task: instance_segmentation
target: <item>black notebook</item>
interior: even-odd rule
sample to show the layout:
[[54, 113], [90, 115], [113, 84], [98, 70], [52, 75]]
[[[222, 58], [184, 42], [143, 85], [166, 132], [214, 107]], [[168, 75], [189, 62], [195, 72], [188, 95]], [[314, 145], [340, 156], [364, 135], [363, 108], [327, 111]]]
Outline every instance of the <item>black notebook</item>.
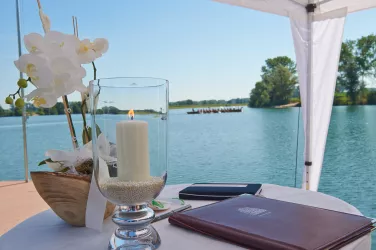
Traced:
[[196, 183], [184, 189], [179, 192], [179, 198], [187, 200], [222, 200], [238, 196], [242, 194], [249, 194], [253, 195], [258, 194], [261, 190], [261, 184], [253, 184], [231, 183]]

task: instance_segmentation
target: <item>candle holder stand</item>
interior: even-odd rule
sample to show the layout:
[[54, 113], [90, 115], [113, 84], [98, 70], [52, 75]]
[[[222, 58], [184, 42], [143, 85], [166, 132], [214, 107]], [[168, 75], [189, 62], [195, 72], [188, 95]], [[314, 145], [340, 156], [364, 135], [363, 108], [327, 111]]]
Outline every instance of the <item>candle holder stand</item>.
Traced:
[[109, 249], [120, 249], [117, 247], [121, 246], [125, 249], [129, 249], [130, 246], [133, 249], [155, 249], [159, 247], [161, 243], [161, 240], [158, 233], [151, 224], [154, 219], [155, 215], [154, 211], [145, 204], [140, 205], [132, 206], [119, 206], [118, 210], [115, 213], [112, 218], [113, 222], [119, 226], [119, 227], [112, 236], [109, 243]]
[[[167, 178], [167, 133], [168, 111], [168, 80], [152, 78], [113, 78], [109, 79], [99, 79], [90, 82], [90, 98], [91, 128], [92, 140], [94, 175], [98, 188], [103, 196], [118, 207], [111, 219], [118, 227], [112, 235], [108, 245], [109, 250], [157, 249], [162, 243], [160, 236], [151, 224], [155, 217], [154, 211], [148, 206], [160, 193], [164, 188]], [[113, 168], [117, 171], [108, 171]]]

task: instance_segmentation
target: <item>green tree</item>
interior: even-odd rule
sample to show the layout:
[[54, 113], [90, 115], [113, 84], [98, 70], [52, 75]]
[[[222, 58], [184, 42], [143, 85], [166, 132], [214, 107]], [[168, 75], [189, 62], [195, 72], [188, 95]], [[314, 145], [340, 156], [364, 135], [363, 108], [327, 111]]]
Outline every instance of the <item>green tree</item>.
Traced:
[[352, 105], [359, 104], [366, 104], [367, 100], [366, 78], [372, 77], [376, 76], [376, 35], [368, 35], [356, 40], [348, 40], [342, 44], [339, 66], [339, 75], [337, 79], [337, 83], [336, 90], [340, 92], [346, 92], [350, 100]]
[[262, 66], [261, 72], [262, 70], [263, 75], [267, 75], [271, 73], [275, 70], [277, 66], [282, 66], [287, 68], [291, 73], [292, 74], [296, 74], [296, 65], [294, 61], [288, 57], [286, 56], [278, 56], [280, 57], [270, 58], [265, 61], [266, 66]]
[[278, 105], [287, 104], [292, 96], [295, 89], [295, 84], [297, 83], [296, 70], [296, 65], [294, 61], [287, 57], [283, 56], [284, 57], [278, 57], [265, 60], [266, 65], [261, 68], [262, 74], [261, 76], [262, 80], [256, 83], [255, 88], [251, 91], [250, 95], [249, 104], [247, 104], [251, 107], [265, 107], [274, 105]]
[[40, 115], [45, 115], [44, 110], [43, 108], [39, 108], [37, 111], [37, 114]]
[[81, 112], [80, 102], [70, 102], [69, 105], [71, 110], [73, 114], [80, 114]]
[[358, 94], [361, 87], [361, 83], [359, 79], [361, 74], [361, 68], [359, 65], [357, 58], [355, 54], [356, 45], [356, 41], [352, 40], [348, 40], [342, 44], [340, 57], [339, 68], [339, 75], [337, 79], [337, 89], [345, 91], [350, 99], [351, 103], [356, 104]]
[[57, 112], [60, 116], [60, 114], [65, 114], [64, 109], [64, 104], [62, 102], [58, 102], [58, 104], [57, 102], [55, 106], [57, 111]]
[[372, 105], [376, 105], [376, 91], [372, 91], [368, 93], [367, 98], [367, 104]]
[[271, 105], [279, 105], [288, 104], [291, 97], [295, 88], [295, 84], [297, 83], [297, 77], [293, 75], [287, 67], [281, 65], [277, 65], [273, 71], [269, 74], [264, 76], [265, 77], [264, 81], [269, 85], [270, 92], [269, 90], [270, 101]]
[[259, 81], [261, 82], [257, 82], [254, 89], [253, 88], [250, 94], [250, 100], [248, 106], [251, 107], [264, 107], [269, 106], [270, 102], [269, 90], [268, 89], [266, 85], [263, 81]]
[[121, 113], [119, 109], [115, 107], [111, 106], [108, 108], [108, 113], [111, 114], [120, 114]]
[[376, 35], [372, 34], [370, 35], [361, 37], [361, 38], [356, 41], [356, 50], [355, 52], [356, 60], [359, 66], [360, 70], [361, 82], [364, 83], [364, 78], [367, 77], [371, 76], [375, 76], [376, 62]]
[[0, 116], [5, 116], [5, 111], [1, 106], [0, 104]]
[[56, 106], [55, 106], [51, 108], [50, 107], [49, 114], [52, 115], [58, 115], [58, 112]]

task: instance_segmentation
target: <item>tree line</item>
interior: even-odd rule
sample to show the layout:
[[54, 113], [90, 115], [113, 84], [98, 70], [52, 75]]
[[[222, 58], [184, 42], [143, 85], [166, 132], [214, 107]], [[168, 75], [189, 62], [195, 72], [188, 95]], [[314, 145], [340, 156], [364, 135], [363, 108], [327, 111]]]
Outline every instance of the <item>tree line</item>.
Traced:
[[[28, 115], [58, 115], [65, 114], [64, 104], [62, 102], [58, 102], [54, 107], [50, 108], [39, 108], [30, 103], [25, 103], [25, 105], [26, 111]], [[20, 108], [15, 107], [15, 106], [11, 104], [9, 109], [3, 109], [0, 105], [0, 117], [3, 116], [22, 116], [22, 109]], [[69, 106], [72, 114], [80, 114], [81, 112], [81, 102], [69, 102]]]
[[[348, 40], [342, 43], [336, 88], [333, 105], [376, 105], [376, 89], [372, 88], [367, 88], [367, 83], [372, 84], [376, 77], [376, 36], [372, 34], [355, 40]], [[280, 57], [273, 58], [265, 60], [265, 64], [261, 69], [261, 80], [255, 84], [255, 86], [251, 91], [248, 105], [251, 107], [269, 107], [279, 105], [287, 104], [291, 102], [300, 102], [298, 94], [299, 90], [295, 61], [285, 56]]]
[[[248, 104], [248, 98], [237, 98], [226, 101], [227, 100], [211, 100], [193, 101], [189, 99], [181, 101], [174, 102], [170, 102], [171, 107], [187, 106], [202, 105], [206, 105], [219, 104], [224, 106], [234, 104]], [[26, 111], [28, 115], [58, 115], [65, 114], [63, 102], [58, 102], [55, 106], [51, 108], [36, 108], [33, 104], [29, 103], [25, 103]], [[0, 104], [0, 117], [9, 116], [22, 116], [22, 109], [10, 104], [9, 109], [3, 109]], [[113, 106], [110, 106], [97, 109], [96, 114], [127, 114], [129, 110], [121, 110]], [[69, 102], [69, 106], [72, 114], [81, 114], [81, 102]], [[157, 113], [157, 111], [151, 110], [138, 110], [134, 112], [153, 113]]]

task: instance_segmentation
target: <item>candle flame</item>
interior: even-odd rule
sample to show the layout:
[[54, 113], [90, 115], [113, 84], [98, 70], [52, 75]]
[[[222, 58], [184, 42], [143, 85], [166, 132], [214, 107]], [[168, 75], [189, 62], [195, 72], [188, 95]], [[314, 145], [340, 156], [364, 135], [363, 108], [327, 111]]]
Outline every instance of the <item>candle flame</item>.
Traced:
[[134, 111], [132, 108], [130, 111], [129, 109], [128, 116], [132, 121], [134, 119], [135, 113], [134, 115]]

